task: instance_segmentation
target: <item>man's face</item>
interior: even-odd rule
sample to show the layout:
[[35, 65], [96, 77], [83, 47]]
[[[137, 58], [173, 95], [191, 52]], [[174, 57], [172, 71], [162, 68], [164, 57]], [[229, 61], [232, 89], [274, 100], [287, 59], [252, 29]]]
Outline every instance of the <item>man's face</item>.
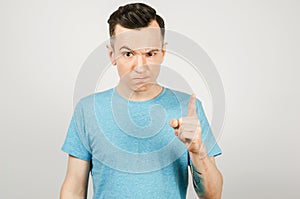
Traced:
[[155, 83], [160, 71], [160, 65], [164, 58], [165, 52], [162, 38], [160, 29], [158, 24], [156, 21], [152, 21], [148, 27], [142, 28], [137, 30], [129, 29], [123, 27], [118, 24], [115, 28], [115, 36], [113, 39], [113, 47], [110, 48], [110, 57], [114, 65], [117, 65], [118, 73], [120, 77], [120, 84], [127, 89], [137, 92], [138, 91], [145, 91], [149, 88], [151, 84]]

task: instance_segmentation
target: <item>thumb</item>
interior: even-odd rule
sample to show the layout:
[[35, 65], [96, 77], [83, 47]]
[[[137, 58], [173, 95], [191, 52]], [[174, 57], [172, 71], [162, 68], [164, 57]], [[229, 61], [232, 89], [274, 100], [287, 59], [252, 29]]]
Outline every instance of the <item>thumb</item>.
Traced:
[[175, 129], [179, 127], [179, 123], [177, 119], [171, 119], [169, 122], [169, 124], [171, 127]]

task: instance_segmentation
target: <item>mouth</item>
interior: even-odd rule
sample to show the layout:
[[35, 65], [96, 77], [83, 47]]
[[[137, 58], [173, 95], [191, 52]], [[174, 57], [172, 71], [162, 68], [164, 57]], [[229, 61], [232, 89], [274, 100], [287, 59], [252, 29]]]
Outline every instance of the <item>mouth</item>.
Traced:
[[149, 79], [149, 77], [136, 77], [131, 79], [135, 80], [133, 81], [145, 81]]

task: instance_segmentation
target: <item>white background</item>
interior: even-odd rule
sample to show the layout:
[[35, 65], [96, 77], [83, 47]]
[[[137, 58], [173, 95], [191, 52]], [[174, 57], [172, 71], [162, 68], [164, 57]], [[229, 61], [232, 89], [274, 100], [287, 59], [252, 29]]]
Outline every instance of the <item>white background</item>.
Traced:
[[[222, 133], [217, 140], [223, 151], [222, 155], [216, 158], [218, 166], [224, 177], [223, 199], [279, 198], [296, 199], [298, 195], [300, 172], [299, 142], [300, 138], [300, 78], [299, 43], [300, 27], [300, 2], [295, 0], [226, 1], [189, 1], [148, 1], [166, 21], [166, 28], [182, 33], [196, 42], [203, 48], [214, 62], [223, 82], [226, 96], [226, 118]], [[84, 61], [95, 48], [108, 38], [108, 26], [106, 22], [111, 12], [129, 1], [120, 1], [36, 0], [13, 0], [0, 2], [1, 35], [0, 39], [1, 91], [1, 129], [0, 152], [1, 158], [0, 183], [1, 189], [0, 198], [37, 198], [50, 199], [59, 197], [59, 191], [65, 175], [67, 155], [59, 150], [63, 143], [73, 110], [73, 92], [77, 76]], [[204, 101], [210, 119], [211, 105], [208, 99]], [[189, 198], [195, 198], [193, 190], [189, 189]]]

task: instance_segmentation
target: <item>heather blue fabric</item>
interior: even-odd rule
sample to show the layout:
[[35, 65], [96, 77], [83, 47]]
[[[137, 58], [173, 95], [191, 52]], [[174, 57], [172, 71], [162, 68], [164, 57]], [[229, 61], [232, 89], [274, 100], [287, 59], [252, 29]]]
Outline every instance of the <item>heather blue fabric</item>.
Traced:
[[[190, 95], [164, 87], [162, 91], [158, 96], [150, 100], [139, 102], [127, 100], [118, 94], [114, 88], [108, 90], [92, 94], [81, 99], [76, 105], [62, 150], [67, 153], [83, 160], [90, 161], [92, 165], [91, 170], [94, 191], [93, 199], [128, 198], [160, 198], [165, 199], [186, 198], [186, 194], [188, 182], [188, 168], [189, 162], [188, 153], [184, 144], [175, 136], [173, 130], [168, 123], [170, 119], [186, 116]], [[204, 112], [201, 102], [197, 98], [197, 112], [202, 128], [202, 138], [208, 151], [209, 156], [216, 156], [221, 154], [221, 150], [215, 140]]]

